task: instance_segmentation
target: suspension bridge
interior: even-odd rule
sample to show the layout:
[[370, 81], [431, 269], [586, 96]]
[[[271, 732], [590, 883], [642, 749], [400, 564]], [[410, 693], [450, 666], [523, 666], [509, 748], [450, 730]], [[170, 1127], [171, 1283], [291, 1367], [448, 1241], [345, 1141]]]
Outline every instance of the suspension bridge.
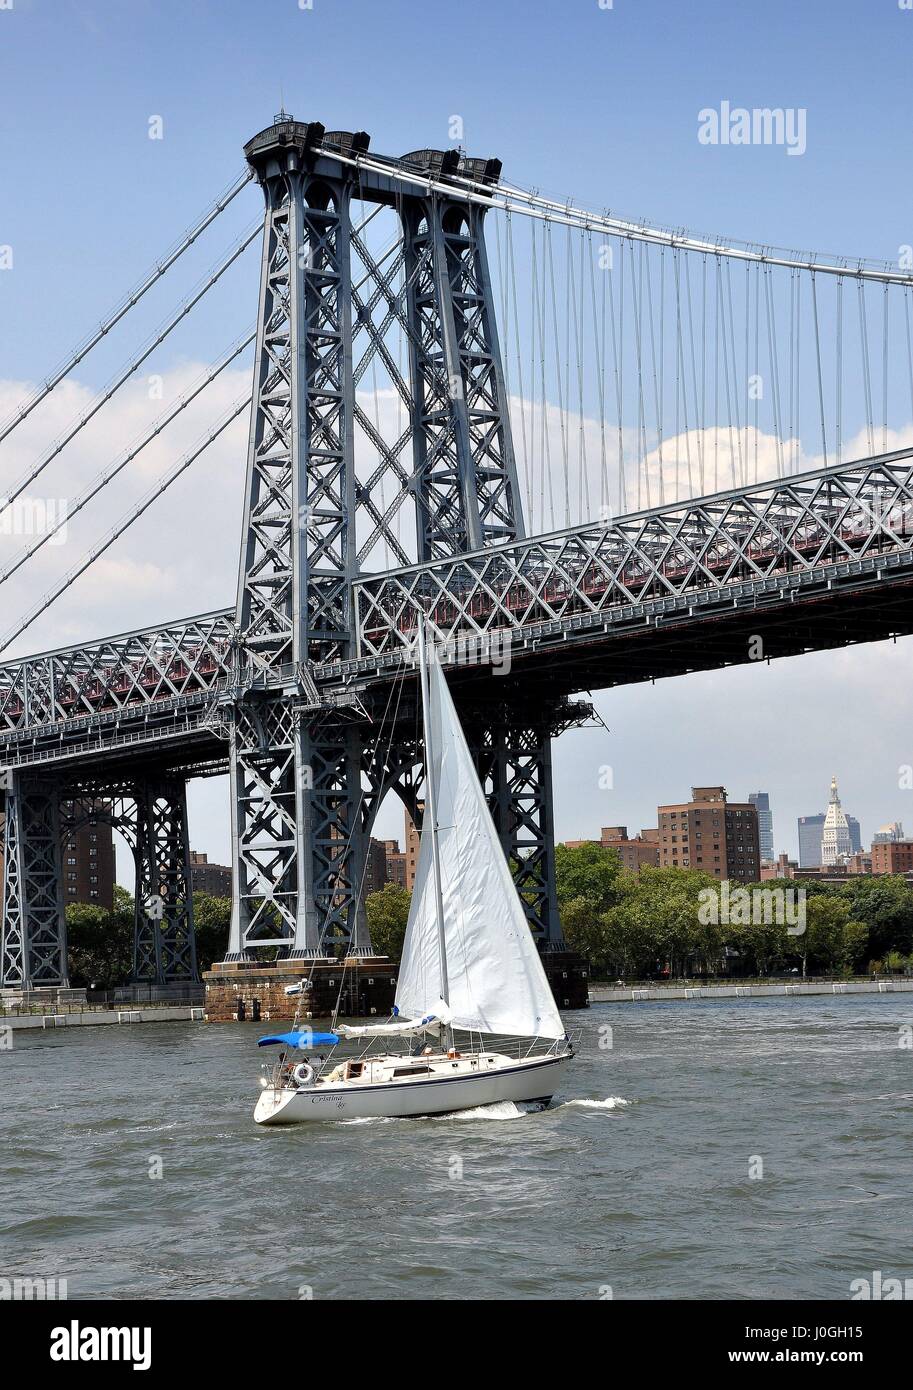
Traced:
[[[593, 714], [582, 694], [593, 689], [906, 634], [913, 628], [913, 352], [905, 250], [894, 264], [788, 251], [628, 221], [511, 185], [497, 160], [426, 148], [395, 158], [373, 154], [367, 133], [335, 132], [282, 114], [245, 146], [245, 171], [61, 365], [0, 426], [0, 470], [4, 443], [161, 282], [208, 229], [259, 187], [266, 211], [47, 451], [4, 489], [3, 512], [34, 495], [34, 484], [255, 243], [261, 247], [259, 312], [196, 382], [71, 502], [68, 514], [82, 513], [229, 368], [253, 359], [253, 387], [30, 607], [10, 620], [0, 650], [21, 649], [25, 633], [241, 418], [249, 420], [237, 593], [230, 607], [34, 655], [9, 655], [0, 667], [0, 786], [6, 799], [1, 983], [10, 989], [67, 983], [61, 842], [79, 823], [104, 820], [124, 835], [136, 859], [135, 981], [165, 985], [197, 978], [185, 803], [188, 779], [229, 774], [234, 899], [228, 961], [241, 965], [269, 946], [284, 960], [371, 955], [362, 890], [372, 823], [391, 790], [420, 821], [422, 762], [413, 660], [418, 619], [426, 614], [457, 699], [532, 929], [551, 958], [564, 951], [555, 897], [551, 739]], [[61, 518], [0, 563], [0, 588], [56, 537]]]

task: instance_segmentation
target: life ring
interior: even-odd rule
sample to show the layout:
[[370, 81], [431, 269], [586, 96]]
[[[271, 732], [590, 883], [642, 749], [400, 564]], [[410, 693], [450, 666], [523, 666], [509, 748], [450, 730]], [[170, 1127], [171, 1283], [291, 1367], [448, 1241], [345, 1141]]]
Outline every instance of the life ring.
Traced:
[[303, 1062], [295, 1066], [293, 1072], [293, 1076], [296, 1082], [301, 1086], [307, 1086], [313, 1081], [315, 1073], [313, 1067], [307, 1062]]

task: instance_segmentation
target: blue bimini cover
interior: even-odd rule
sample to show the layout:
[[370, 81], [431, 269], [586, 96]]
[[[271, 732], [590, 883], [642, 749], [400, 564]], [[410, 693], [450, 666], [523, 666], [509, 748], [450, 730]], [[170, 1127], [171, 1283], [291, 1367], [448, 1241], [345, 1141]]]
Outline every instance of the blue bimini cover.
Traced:
[[307, 1050], [316, 1046], [335, 1046], [341, 1040], [337, 1034], [329, 1032], [315, 1032], [309, 1029], [262, 1037], [258, 1041], [258, 1047], [277, 1044]]

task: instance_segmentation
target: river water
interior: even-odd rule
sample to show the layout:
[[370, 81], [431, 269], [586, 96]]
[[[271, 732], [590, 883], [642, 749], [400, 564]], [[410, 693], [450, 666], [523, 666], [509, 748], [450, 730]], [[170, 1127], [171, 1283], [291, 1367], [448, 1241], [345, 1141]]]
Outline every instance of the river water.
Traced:
[[549, 1111], [527, 1114], [510, 1104], [449, 1118], [331, 1123], [263, 1130], [251, 1122], [262, 1058], [255, 1047], [262, 1025], [158, 1024], [15, 1034], [13, 1050], [0, 1053], [0, 1239], [2, 1275], [67, 1279], [70, 1298], [299, 1298], [568, 1299], [625, 1298], [849, 1298], [851, 1280], [879, 1271], [901, 1277], [913, 1274], [909, 1222], [913, 1167], [913, 1051], [901, 1044], [913, 1018], [913, 996], [596, 1006], [565, 1021], [583, 1030], [580, 1054]]

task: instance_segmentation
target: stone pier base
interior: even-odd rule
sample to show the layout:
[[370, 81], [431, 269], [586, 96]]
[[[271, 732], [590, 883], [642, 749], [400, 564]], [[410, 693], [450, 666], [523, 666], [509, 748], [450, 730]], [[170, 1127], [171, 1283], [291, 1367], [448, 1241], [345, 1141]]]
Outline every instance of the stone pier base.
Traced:
[[584, 958], [570, 951], [562, 952], [544, 952], [541, 957], [543, 965], [559, 1010], [568, 1009], [580, 1009], [589, 1007], [589, 988], [588, 967]]
[[[391, 1013], [395, 995], [397, 966], [386, 957], [351, 957], [346, 960], [282, 961], [276, 963], [218, 962], [204, 974], [206, 1019], [211, 1022], [250, 1021], [288, 1021], [293, 1019], [300, 1001], [302, 1019], [325, 1019], [332, 1015], [339, 999], [341, 1017], [385, 1017]], [[304, 997], [285, 994], [285, 987], [309, 979], [311, 984]]]

